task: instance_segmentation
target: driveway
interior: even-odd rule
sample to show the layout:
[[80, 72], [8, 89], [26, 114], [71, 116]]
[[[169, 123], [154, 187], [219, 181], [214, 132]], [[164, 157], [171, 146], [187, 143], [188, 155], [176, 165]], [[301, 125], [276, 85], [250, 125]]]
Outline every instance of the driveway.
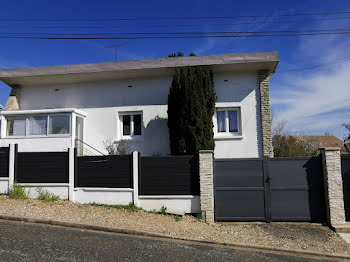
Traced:
[[0, 261], [114, 261], [212, 261], [314, 261], [307, 258], [297, 258], [292, 256], [288, 256], [247, 251], [217, 248], [213, 247], [188, 244], [180, 242], [166, 241], [122, 235], [79, 230], [53, 226], [16, 222], [4, 221], [0, 220]]

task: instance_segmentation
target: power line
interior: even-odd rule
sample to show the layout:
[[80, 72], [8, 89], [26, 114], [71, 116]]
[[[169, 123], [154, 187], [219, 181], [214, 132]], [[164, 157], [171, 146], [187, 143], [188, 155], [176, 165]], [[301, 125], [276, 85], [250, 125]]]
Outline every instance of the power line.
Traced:
[[189, 39], [212, 38], [231, 38], [254, 37], [282, 37], [305, 36], [310, 36], [333, 35], [346, 35], [350, 34], [350, 31], [346, 32], [336, 32], [314, 33], [310, 33], [288, 34], [263, 34], [229, 35], [201, 35], [179, 36], [137, 36], [131, 37], [133, 36], [109, 37], [61, 37], [31, 36], [18, 36], [14, 35], [10, 36], [6, 35], [2, 36], [0, 34], [0, 39], [30, 39], [53, 40], [117, 40], [115, 39], [124, 40], [153, 39]]
[[334, 64], [342, 63], [348, 61], [350, 61], [350, 56], [348, 56], [346, 57], [332, 61], [325, 63], [313, 66], [302, 68], [294, 69], [283, 71], [278, 71], [275, 73], [283, 73], [294, 72], [301, 71], [310, 70], [326, 66]]
[[339, 29], [337, 28], [335, 29], [321, 29], [299, 30], [281, 30], [259, 31], [212, 31], [190, 32], [116, 32], [110, 33], [112, 32], [98, 33], [62, 33], [40, 32], [0, 32], [0, 34], [15, 35], [44, 35], [67, 36], [85, 36], [108, 35], [192, 35], [221, 34], [258, 34], [281, 33], [336, 33], [349, 32], [350, 28], [343, 28]]
[[218, 23], [184, 24], [179, 24], [157, 25], [132, 25], [110, 26], [35, 26], [29, 27], [35, 29], [100, 29], [123, 28], [158, 28], [181, 27], [193, 27], [216, 26], [229, 26], [244, 25], [267, 24], [295, 23], [315, 21], [319, 21], [340, 20], [345, 20], [350, 19], [350, 17], [334, 17], [330, 18], [313, 19], [295, 20], [291, 20], [269, 21], [245, 22], [235, 23]]
[[308, 16], [314, 16], [333, 15], [337, 15], [350, 14], [350, 11], [342, 11], [340, 12], [330, 12], [308, 13], [282, 14], [258, 15], [247, 15], [225, 16], [209, 16], [185, 17], [187, 16], [179, 17], [139, 17], [117, 18], [60, 18], [62, 19], [56, 18], [25, 18], [27, 19], [19, 18], [1, 18], [0, 21], [7, 22], [96, 22], [119, 21], [134, 21], [157, 20], [187, 20], [210, 19], [225, 19], [248, 18], [255, 18], [278, 17], [285, 17]]

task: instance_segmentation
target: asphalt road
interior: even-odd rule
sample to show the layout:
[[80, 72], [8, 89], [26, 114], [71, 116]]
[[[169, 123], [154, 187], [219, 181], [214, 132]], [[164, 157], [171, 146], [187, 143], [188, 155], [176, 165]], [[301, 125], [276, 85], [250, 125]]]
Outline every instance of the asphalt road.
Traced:
[[227, 249], [198, 245], [189, 244], [181, 242], [166, 241], [108, 233], [104, 233], [44, 225], [17, 222], [13, 222], [0, 220], [0, 261], [114, 261], [202, 261], [273, 261], [321, 261], [297, 257], [238, 250]]

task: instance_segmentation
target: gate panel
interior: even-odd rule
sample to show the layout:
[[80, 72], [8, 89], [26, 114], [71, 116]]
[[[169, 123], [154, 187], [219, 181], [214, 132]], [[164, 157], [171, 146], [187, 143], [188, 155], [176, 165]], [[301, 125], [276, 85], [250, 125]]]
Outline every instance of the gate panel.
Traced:
[[115, 188], [133, 188], [132, 169], [132, 159], [130, 155], [110, 155], [106, 156], [91, 156], [77, 157], [77, 166], [75, 182], [75, 187], [92, 187]]
[[345, 212], [346, 220], [349, 221], [350, 221], [350, 156], [344, 155], [342, 155], [341, 159], [341, 163], [343, 183], [344, 201]]
[[261, 159], [238, 159], [220, 160], [216, 159], [214, 168], [215, 172], [215, 215], [217, 221], [265, 221], [265, 206], [264, 186], [263, 163]]
[[267, 160], [270, 180], [270, 195], [271, 215], [272, 221], [303, 221], [324, 222], [326, 211], [325, 207], [323, 178], [321, 157], [303, 158], [272, 158]]

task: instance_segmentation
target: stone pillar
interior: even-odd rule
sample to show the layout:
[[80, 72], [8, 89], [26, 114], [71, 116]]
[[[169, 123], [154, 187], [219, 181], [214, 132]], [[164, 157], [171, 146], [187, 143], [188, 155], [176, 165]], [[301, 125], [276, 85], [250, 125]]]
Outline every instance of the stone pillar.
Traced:
[[18, 110], [20, 109], [21, 91], [21, 87], [19, 86], [12, 86], [12, 88], [11, 92], [7, 101], [4, 109], [7, 110]]
[[260, 99], [261, 97], [260, 106], [261, 118], [262, 140], [262, 144], [263, 156], [270, 157], [274, 156], [273, 150], [272, 139], [272, 124], [271, 119], [270, 98], [269, 83], [271, 75], [269, 71], [259, 71], [259, 81]]
[[327, 216], [329, 224], [333, 227], [338, 225], [345, 224], [345, 214], [343, 194], [343, 185], [341, 171], [341, 163], [340, 148], [323, 148], [320, 149], [322, 156], [323, 170], [326, 199]]
[[199, 150], [199, 165], [200, 187], [200, 202], [202, 218], [208, 223], [213, 224], [214, 222], [214, 190], [213, 157], [213, 150]]

